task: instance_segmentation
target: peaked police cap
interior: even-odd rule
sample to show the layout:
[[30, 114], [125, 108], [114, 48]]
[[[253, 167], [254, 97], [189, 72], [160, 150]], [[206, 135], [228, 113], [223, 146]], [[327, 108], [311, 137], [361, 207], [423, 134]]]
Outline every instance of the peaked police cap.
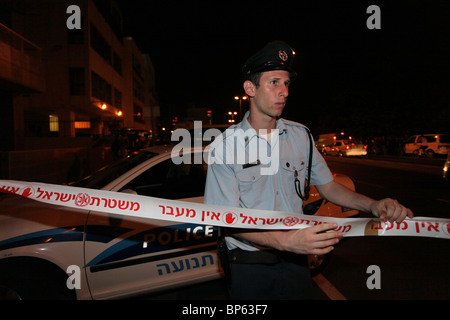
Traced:
[[251, 75], [256, 73], [275, 70], [285, 70], [289, 72], [291, 79], [297, 75], [293, 68], [294, 52], [290, 46], [284, 42], [279, 41], [269, 43], [263, 48], [249, 58], [245, 63], [242, 69], [243, 76], [247, 81]]

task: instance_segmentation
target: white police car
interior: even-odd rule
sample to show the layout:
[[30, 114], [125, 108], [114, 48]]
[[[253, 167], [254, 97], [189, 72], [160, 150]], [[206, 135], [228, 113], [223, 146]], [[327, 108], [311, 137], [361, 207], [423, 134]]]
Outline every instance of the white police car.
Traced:
[[[49, 205], [13, 195], [0, 194], [0, 299], [105, 299], [122, 298], [166, 290], [222, 277], [216, 253], [217, 228], [211, 226], [171, 223], [166, 221], [132, 218], [116, 215]], [[75, 184], [77, 186], [111, 191], [136, 193], [140, 195], [197, 202], [202, 202], [207, 168], [206, 164], [175, 164], [171, 157], [171, 147], [152, 147], [141, 151], [108, 166]], [[313, 187], [305, 209], [311, 214], [342, 217], [356, 215], [357, 211], [348, 211], [323, 200]], [[352, 182], [347, 176], [336, 176], [336, 180], [350, 188], [355, 188]], [[193, 151], [192, 156], [202, 157], [202, 148]]]

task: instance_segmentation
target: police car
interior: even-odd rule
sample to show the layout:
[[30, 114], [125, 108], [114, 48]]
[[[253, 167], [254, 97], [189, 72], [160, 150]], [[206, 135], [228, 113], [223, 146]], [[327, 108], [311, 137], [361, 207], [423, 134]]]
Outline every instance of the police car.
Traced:
[[[113, 299], [153, 293], [220, 278], [222, 273], [216, 252], [217, 228], [212, 226], [173, 223], [165, 221], [135, 218], [44, 204], [33, 200], [12, 195], [0, 194], [0, 299]], [[171, 156], [172, 147], [162, 146], [144, 149], [110, 165], [74, 184], [80, 187], [138, 194], [138, 195], [197, 202], [203, 202], [203, 197], [207, 166], [204, 161], [202, 148], [191, 150], [192, 164], [174, 162]], [[343, 209], [325, 201], [313, 187], [310, 198], [305, 207], [305, 213], [328, 216], [345, 217], [353, 216], [358, 212]], [[337, 175], [335, 180], [353, 189], [354, 185], [348, 177]], [[320, 256], [312, 260], [314, 265], [321, 264]]]

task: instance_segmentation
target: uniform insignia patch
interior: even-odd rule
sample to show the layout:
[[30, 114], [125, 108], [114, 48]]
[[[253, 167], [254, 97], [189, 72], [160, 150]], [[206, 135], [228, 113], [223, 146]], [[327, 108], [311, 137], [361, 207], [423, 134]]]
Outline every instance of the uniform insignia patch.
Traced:
[[279, 57], [283, 62], [284, 60], [284, 62], [288, 60], [288, 55], [285, 51], [281, 50], [279, 52]]

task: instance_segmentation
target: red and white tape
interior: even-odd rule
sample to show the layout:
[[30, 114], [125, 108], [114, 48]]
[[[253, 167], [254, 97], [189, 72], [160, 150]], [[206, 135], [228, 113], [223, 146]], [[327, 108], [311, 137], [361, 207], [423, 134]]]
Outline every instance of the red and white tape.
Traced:
[[298, 229], [312, 226], [323, 223], [335, 223], [339, 226], [335, 230], [343, 232], [345, 237], [358, 236], [408, 236], [431, 237], [450, 239], [450, 219], [445, 219], [418, 217], [411, 219], [407, 218], [401, 223], [389, 222], [378, 219], [364, 218], [337, 218], [303, 215], [295, 213], [217, 206], [213, 205], [148, 197], [125, 193], [49, 184], [6, 180], [0, 180], [0, 192], [18, 195], [49, 204], [90, 211], [95, 211], [134, 217], [169, 221], [174, 222], [251, 229], [276, 230]]

